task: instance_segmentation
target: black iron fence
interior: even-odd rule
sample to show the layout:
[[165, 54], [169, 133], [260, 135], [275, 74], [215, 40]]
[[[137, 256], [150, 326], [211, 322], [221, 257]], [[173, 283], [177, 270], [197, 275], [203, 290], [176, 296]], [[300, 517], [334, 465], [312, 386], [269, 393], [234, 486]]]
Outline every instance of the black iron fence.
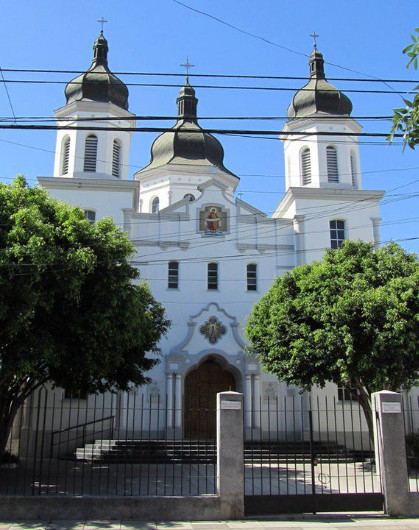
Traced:
[[419, 492], [419, 397], [408, 396], [403, 400], [405, 432], [406, 452], [409, 479], [409, 490], [412, 492]]
[[[180, 495], [185, 496], [215, 493], [215, 443], [213, 439], [199, 437], [200, 428], [193, 439], [184, 439], [177, 424], [182, 421], [182, 411], [161, 400], [158, 396], [133, 393], [97, 395], [66, 398], [64, 391], [42, 388], [32, 396], [19, 412], [1, 465], [0, 482], [0, 495], [11, 496], [61, 495], [92, 496]], [[193, 416], [203, 432], [207, 432], [208, 413], [207, 409], [194, 412]]]
[[363, 411], [358, 402], [351, 399], [339, 401], [326, 397], [313, 398], [307, 395], [298, 395], [281, 400], [274, 399], [261, 401], [252, 418], [252, 426], [248, 433], [249, 440], [246, 445], [246, 495], [301, 495], [381, 492], [379, 480], [375, 472], [373, 444], [369, 434]]

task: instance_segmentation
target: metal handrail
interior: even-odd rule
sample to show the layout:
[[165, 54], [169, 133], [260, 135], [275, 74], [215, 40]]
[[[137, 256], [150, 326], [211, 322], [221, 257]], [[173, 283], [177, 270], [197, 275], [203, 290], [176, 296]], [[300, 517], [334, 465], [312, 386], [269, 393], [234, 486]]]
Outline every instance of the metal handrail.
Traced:
[[[53, 453], [54, 446], [71, 441], [68, 439], [62, 442], [54, 443], [54, 438], [57, 434], [61, 434], [65, 432], [73, 430], [82, 428], [83, 430], [81, 437], [76, 436], [73, 440], [76, 440], [80, 438], [83, 444], [85, 443], [86, 435], [86, 427], [99, 422], [103, 422], [108, 420], [112, 420], [110, 430], [113, 434], [114, 426], [115, 415], [111, 415], [106, 417], [93, 420], [72, 426], [62, 429], [51, 432], [50, 456], [52, 457]], [[94, 431], [93, 435], [103, 433], [105, 429], [100, 430], [102, 431]]]

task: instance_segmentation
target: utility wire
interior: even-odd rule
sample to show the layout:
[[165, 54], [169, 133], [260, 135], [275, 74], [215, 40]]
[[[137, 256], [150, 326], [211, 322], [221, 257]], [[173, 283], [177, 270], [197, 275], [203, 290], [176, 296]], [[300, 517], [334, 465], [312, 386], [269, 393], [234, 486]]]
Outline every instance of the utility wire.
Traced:
[[[189, 73], [189, 78], [204, 78], [249, 79], [284, 80], [308, 81], [307, 76], [284, 76], [262, 75], [234, 74], [212, 74], [214, 73], [205, 74]], [[375, 77], [370, 79], [360, 78], [331, 77], [327, 76], [327, 81], [341, 81], [354, 82], [381, 83], [385, 82], [390, 83], [400, 83], [419, 84], [419, 79], [388, 79]], [[31, 69], [3, 68], [3, 72], [20, 73], [46, 73], [69, 74], [81, 74], [86, 73], [86, 70], [71, 70], [49, 69]], [[113, 71], [114, 75], [158, 77], [178, 77], [185, 78], [185, 73], [163, 72], [118, 71]]]
[[[234, 90], [278, 91], [293, 92], [316, 92], [317, 88], [295, 87], [279, 87], [257, 86], [222, 85], [196, 85], [195, 83], [194, 88], [199, 89], [211, 89]], [[340, 89], [341, 92], [350, 93], [381, 94], [391, 94], [406, 95], [411, 94], [411, 90], [400, 91], [391, 89], [392, 90], [353, 89]], [[16, 84], [28, 84], [51, 85], [67, 85], [68, 81], [32, 80], [19, 80], [5, 79], [4, 82]], [[131, 87], [169, 88], [174, 88], [181, 89], [184, 84], [162, 83], [125, 83], [126, 86]], [[335, 93], [337, 89], [322, 89], [322, 92], [328, 92]], [[101, 81], [93, 82], [89, 82], [89, 86], [99, 85]], [[84, 82], [71, 82], [71, 84], [78, 85], [82, 85]]]
[[[354, 132], [342, 132], [338, 131], [332, 132], [323, 131], [311, 132], [306, 132], [270, 130], [254, 130], [198, 128], [196, 129], [186, 129], [188, 133], [197, 134], [207, 133], [211, 134], [248, 135], [280, 135], [281, 137], [294, 136], [302, 137], [313, 136], [322, 136], [371, 137], [380, 137], [387, 138], [389, 133], [384, 133], [374, 132], [370, 133]], [[141, 132], [160, 133], [164, 132], [176, 134], [180, 131], [171, 127], [123, 127], [119, 128], [111, 127], [98, 127], [76, 126], [69, 125], [65, 126], [53, 125], [32, 125], [22, 124], [10, 125], [0, 124], [0, 129], [13, 130], [76, 130], [99, 131], [113, 131], [117, 130], [121, 132]], [[394, 137], [402, 138], [404, 134], [395, 134]]]
[[5, 78], [4, 79], [3, 71], [0, 66], [0, 71], [6, 94], [8, 99], [12, 114], [14, 119], [14, 123], [16, 123], [16, 118], [10, 95], [8, 89]]

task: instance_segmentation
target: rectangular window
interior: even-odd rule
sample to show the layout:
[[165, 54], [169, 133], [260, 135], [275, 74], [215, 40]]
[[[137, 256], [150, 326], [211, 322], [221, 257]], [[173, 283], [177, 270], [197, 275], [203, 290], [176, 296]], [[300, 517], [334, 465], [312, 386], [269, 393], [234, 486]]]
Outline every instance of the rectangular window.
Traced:
[[218, 288], [218, 264], [216, 263], [209, 263], [208, 266], [208, 290], [217, 290]]
[[96, 213], [95, 211], [91, 210], [86, 210], [84, 211], [85, 215], [85, 218], [90, 221], [91, 224], [95, 223]]
[[358, 401], [357, 393], [356, 389], [350, 389], [346, 387], [338, 387], [338, 401]]
[[179, 262], [175, 261], [171, 261], [168, 265], [168, 288], [171, 289], [178, 289], [179, 275]]
[[330, 220], [330, 232], [331, 248], [336, 249], [341, 247], [345, 238], [345, 221], [341, 220]]
[[64, 399], [71, 399], [86, 400], [88, 397], [88, 393], [85, 391], [81, 390], [69, 389], [65, 389], [64, 394]]
[[256, 291], [257, 289], [257, 265], [255, 264], [248, 264], [247, 267], [247, 290], [250, 291]]

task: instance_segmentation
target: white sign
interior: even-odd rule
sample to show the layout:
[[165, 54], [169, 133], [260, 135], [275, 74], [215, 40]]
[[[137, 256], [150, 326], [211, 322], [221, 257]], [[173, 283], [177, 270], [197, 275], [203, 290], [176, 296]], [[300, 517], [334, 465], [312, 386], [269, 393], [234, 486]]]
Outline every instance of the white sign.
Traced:
[[235, 410], [239, 410], [242, 408], [241, 403], [240, 401], [221, 401], [221, 409]]
[[401, 413], [401, 403], [399, 402], [382, 402], [382, 412], [385, 413]]

